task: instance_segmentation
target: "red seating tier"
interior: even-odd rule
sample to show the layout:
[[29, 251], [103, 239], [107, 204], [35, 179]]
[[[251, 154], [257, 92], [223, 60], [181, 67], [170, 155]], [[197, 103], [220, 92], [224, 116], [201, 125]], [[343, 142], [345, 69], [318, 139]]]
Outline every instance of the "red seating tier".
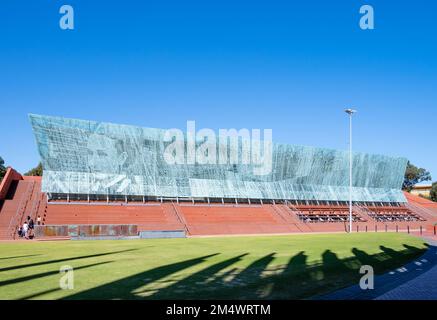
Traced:
[[[47, 203], [45, 194], [41, 193], [41, 179], [37, 177], [23, 177], [23, 180], [14, 180], [10, 187], [7, 196], [0, 205], [0, 239], [11, 239], [11, 226], [15, 229], [29, 215], [36, 221], [37, 216], [42, 217], [42, 223], [46, 225], [111, 224], [138, 224], [138, 230], [186, 230], [189, 235], [263, 234], [311, 232], [344, 232], [347, 225], [348, 208], [340, 206], [300, 206], [296, 207], [284, 205], [223, 205], [219, 204], [201, 205], [174, 204], [170, 202], [160, 203], [153, 203], [149, 205], [119, 203], [112, 205], [104, 203], [75, 203], [63, 204]], [[383, 232], [386, 226], [392, 231], [397, 225], [399, 229], [417, 229], [421, 226], [425, 227], [430, 226], [437, 222], [437, 212], [434, 216], [432, 209], [437, 211], [437, 204], [413, 196], [406, 195], [412, 206], [403, 207], [382, 207], [354, 208], [354, 215], [355, 219], [354, 228], [358, 227], [362, 232], [366, 227], [370, 232], [376, 229]], [[412, 216], [423, 217], [425, 221], [388, 221], [387, 217], [403, 217]], [[427, 209], [422, 212], [415, 210], [413, 204]], [[318, 217], [310, 223], [306, 223], [303, 218]], [[344, 221], [331, 218], [342, 217]], [[332, 217], [327, 219], [322, 217]]]

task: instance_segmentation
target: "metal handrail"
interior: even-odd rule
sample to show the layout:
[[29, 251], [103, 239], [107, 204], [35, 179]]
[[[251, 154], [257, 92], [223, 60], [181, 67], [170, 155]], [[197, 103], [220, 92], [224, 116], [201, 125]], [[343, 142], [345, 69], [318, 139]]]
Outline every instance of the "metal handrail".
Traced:
[[[26, 201], [24, 205], [23, 209], [20, 216], [19, 217], [18, 224], [20, 224], [24, 217], [30, 201], [32, 197], [35, 187], [35, 183], [36, 182], [32, 181], [30, 190], [29, 192], [29, 188], [26, 193]], [[14, 240], [16, 235], [15, 230], [17, 226], [17, 223], [16, 223], [14, 228], [12, 231], [14, 235]]]
[[373, 216], [373, 212], [371, 210], [364, 206], [358, 204], [353, 207], [356, 208], [358, 212], [364, 215], [373, 220], [374, 220]]
[[[33, 180], [32, 183], [27, 187], [26, 191], [22, 196], [19, 204], [13, 218], [11, 220], [8, 227], [8, 234], [14, 239], [15, 239], [16, 233], [17, 220], [20, 215], [18, 214], [22, 211], [24, 215], [24, 213], [27, 206], [27, 204], [29, 200], [29, 196], [33, 191], [33, 190], [35, 183]], [[23, 204], [24, 200], [25, 202], [23, 206]]]
[[189, 230], [186, 222], [184, 218], [180, 216], [180, 215], [174, 203], [173, 202], [172, 200], [171, 203], [171, 204], [174, 211], [178, 219], [183, 226], [187, 234], [189, 234]]
[[272, 207], [277, 215], [279, 215], [282, 220], [287, 223], [288, 221], [284, 218], [282, 210], [279, 207], [278, 208], [276, 204], [273, 204]]
[[296, 216], [299, 220], [299, 221], [304, 222], [303, 218], [301, 218], [302, 211], [301, 211], [294, 205], [290, 202], [288, 201], [286, 201], [286, 205]]
[[[31, 216], [34, 220], [35, 222], [37, 218], [37, 215], [39, 211], [41, 204], [44, 200], [44, 195], [41, 191], [41, 187], [39, 184], [39, 188], [38, 192], [39, 192], [36, 199], [35, 198], [36, 206], [37, 207], [32, 207]], [[34, 211], [36, 212], [33, 212]]]
[[[35, 199], [32, 201], [32, 205], [29, 216], [33, 219], [37, 217], [34, 216], [34, 212], [36, 208], [36, 211], [39, 206], [40, 200], [38, 196], [38, 194]], [[32, 191], [32, 194], [35, 190], [35, 187]]]
[[[411, 203], [407, 203], [405, 207], [410, 210], [416, 215], [423, 221], [428, 221], [421, 215], [423, 214], [427, 215], [431, 215], [431, 216], [435, 215], [435, 211], [434, 213], [433, 211], [415, 204]], [[419, 211], [420, 213], [416, 212]]]

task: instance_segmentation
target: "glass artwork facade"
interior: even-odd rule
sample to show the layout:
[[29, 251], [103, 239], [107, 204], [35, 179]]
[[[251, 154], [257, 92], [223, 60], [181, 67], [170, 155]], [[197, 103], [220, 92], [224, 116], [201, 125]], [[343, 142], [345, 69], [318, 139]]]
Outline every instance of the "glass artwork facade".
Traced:
[[[254, 174], [254, 165], [250, 164], [211, 163], [207, 164], [190, 163], [170, 164], [164, 157], [166, 148], [178, 138], [170, 142], [165, 139], [165, 130], [38, 115], [29, 115], [44, 169], [42, 190], [47, 193], [134, 196], [181, 198], [204, 198], [345, 201], [349, 200], [349, 153], [345, 151], [279, 144], [272, 144], [271, 170], [265, 175]], [[363, 202], [406, 202], [401, 188], [407, 160], [380, 155], [353, 153], [353, 200]], [[237, 152], [240, 157], [251, 144], [246, 145], [240, 137]], [[183, 136], [182, 145], [186, 150], [188, 138]], [[196, 149], [205, 141], [195, 140]], [[217, 153], [220, 153], [219, 146], [217, 142]]]

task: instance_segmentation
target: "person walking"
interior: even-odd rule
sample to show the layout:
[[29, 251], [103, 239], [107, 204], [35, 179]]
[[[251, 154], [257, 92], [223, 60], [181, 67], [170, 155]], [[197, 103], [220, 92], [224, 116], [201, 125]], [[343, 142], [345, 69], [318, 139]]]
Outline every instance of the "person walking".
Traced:
[[31, 239], [35, 238], [34, 237], [34, 223], [33, 219], [29, 217], [30, 219], [28, 220], [29, 230], [28, 238]]
[[32, 230], [34, 229], [34, 222], [32, 218], [31, 217], [29, 221], [28, 219], [29, 229]]
[[27, 222], [26, 221], [23, 223], [22, 232], [23, 236], [27, 239], [28, 239], [28, 234], [29, 226]]
[[22, 226], [20, 226], [19, 225], [18, 230], [17, 232], [19, 237], [21, 238], [23, 236], [22, 231]]

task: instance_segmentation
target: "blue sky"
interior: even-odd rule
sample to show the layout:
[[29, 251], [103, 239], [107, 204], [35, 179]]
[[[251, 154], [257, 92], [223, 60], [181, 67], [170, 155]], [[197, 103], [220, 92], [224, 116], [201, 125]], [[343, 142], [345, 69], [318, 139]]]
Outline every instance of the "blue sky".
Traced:
[[[347, 149], [348, 121], [342, 109], [354, 105], [359, 111], [355, 119], [354, 148], [358, 151], [408, 157], [413, 163], [429, 169], [437, 181], [436, 118], [437, 112], [437, 2], [429, 0], [407, 1], [271, 1], [72, 1], [37, 0], [29, 1], [8, 1], [0, 2], [0, 154], [9, 165], [25, 172], [39, 161], [27, 114], [36, 113], [163, 128], [185, 128], [187, 120], [195, 120], [198, 128], [272, 128], [274, 141], [295, 144]], [[375, 30], [362, 31], [359, 27], [359, 7], [364, 4], [372, 4], [375, 11]], [[59, 27], [59, 8], [64, 4], [71, 4], [75, 11], [75, 30], [62, 31]]]

